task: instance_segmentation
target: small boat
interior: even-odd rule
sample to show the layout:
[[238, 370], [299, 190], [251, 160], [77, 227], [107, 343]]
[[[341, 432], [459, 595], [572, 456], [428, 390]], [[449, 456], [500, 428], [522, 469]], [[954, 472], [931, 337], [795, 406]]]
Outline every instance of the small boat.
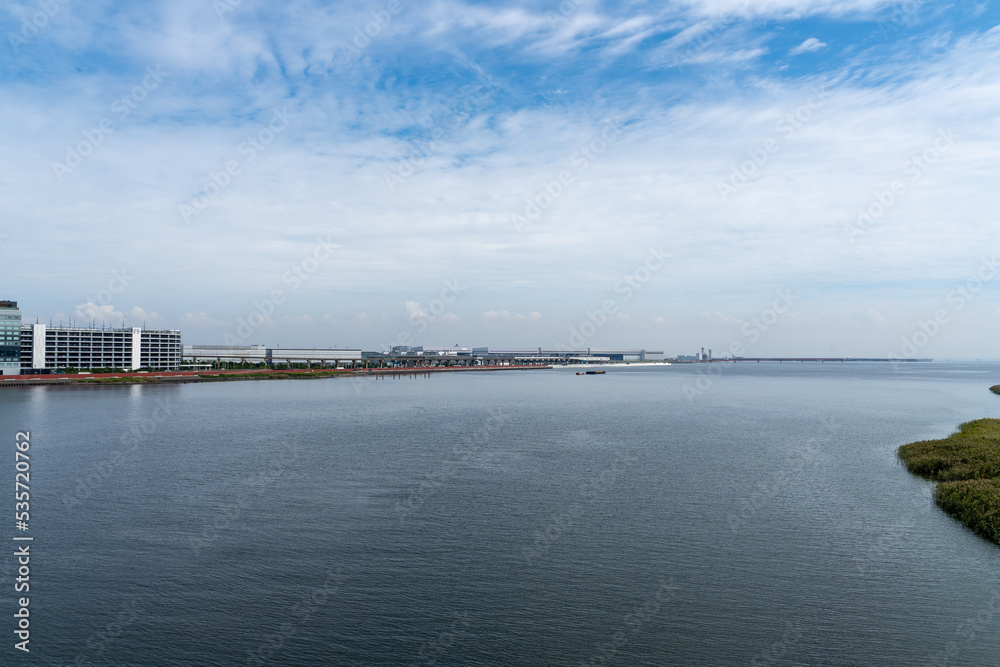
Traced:
[[577, 372], [576, 375], [585, 375], [585, 373], [583, 372]]
[[604, 374], [607, 372], [603, 370], [592, 370], [590, 371], [586, 371], [587, 376], [588, 375]]

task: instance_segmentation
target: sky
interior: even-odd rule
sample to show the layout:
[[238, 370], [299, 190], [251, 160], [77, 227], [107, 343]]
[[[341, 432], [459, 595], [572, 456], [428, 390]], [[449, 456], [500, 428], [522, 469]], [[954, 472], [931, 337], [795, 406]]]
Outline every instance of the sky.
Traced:
[[392, 345], [607, 348], [630, 347], [690, 355], [703, 346], [721, 355], [997, 358], [1000, 273], [997, 194], [1000, 176], [1000, 3], [860, 0], [751, 0], [480, 2], [458, 0], [347, 2], [232, 0], [113, 1], [32, 0], [0, 3], [0, 189], [0, 297], [19, 301], [26, 321], [181, 329], [185, 343], [384, 349]]

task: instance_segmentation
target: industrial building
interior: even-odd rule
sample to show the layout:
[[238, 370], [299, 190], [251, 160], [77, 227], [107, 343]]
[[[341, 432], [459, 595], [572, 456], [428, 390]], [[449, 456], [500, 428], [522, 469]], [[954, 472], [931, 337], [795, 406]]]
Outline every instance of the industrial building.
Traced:
[[541, 358], [555, 361], [594, 362], [602, 362], [615, 361], [620, 362], [663, 361], [665, 357], [663, 351], [653, 351], [641, 349], [607, 349], [591, 348], [575, 350], [560, 348], [555, 349], [537, 348], [508, 348], [478, 347], [473, 349], [473, 354], [494, 357], [509, 357], [517, 359], [524, 359]]
[[209, 362], [263, 364], [267, 365], [304, 363], [308, 365], [336, 365], [344, 363], [351, 363], [364, 359], [361, 349], [310, 349], [288, 348], [268, 348], [262, 345], [236, 346], [210, 345], [184, 345], [183, 356], [185, 363]]

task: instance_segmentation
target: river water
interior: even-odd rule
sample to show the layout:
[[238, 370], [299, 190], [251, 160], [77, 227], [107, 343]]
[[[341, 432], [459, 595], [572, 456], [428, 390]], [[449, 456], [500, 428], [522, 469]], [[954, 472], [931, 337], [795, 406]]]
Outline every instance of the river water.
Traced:
[[[1000, 665], [1000, 551], [934, 508], [928, 483], [907, 473], [894, 454], [901, 443], [946, 436], [963, 420], [1000, 416], [1000, 398], [987, 390], [1000, 381], [997, 363], [697, 365], [609, 370], [605, 376], [578, 376], [566, 369], [388, 378], [81, 388], [44, 387], [0, 390], [0, 413], [13, 485], [15, 432], [31, 431], [31, 663], [42, 665]], [[3, 559], [4, 665], [28, 658], [13, 648], [15, 560]]]

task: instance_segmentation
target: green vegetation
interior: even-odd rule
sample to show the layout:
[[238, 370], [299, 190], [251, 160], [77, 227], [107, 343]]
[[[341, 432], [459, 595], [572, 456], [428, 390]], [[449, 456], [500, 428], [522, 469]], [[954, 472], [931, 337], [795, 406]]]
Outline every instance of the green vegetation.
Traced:
[[298, 379], [315, 379], [339, 375], [343, 375], [345, 371], [318, 371], [311, 373], [255, 373], [224, 375], [214, 375], [200, 372], [199, 376], [202, 381], [232, 381], [255, 380]]
[[1000, 419], [981, 419], [960, 425], [959, 430], [945, 439], [912, 443], [899, 448], [899, 456], [910, 471], [926, 478], [941, 482], [935, 490], [935, 501], [943, 510], [983, 537], [1000, 545]]
[[995, 385], [990, 388], [991, 391], [996, 394], [1000, 394], [1000, 385]]
[[1000, 479], [994, 478], [942, 483], [935, 491], [935, 500], [944, 511], [953, 516], [978, 534], [1000, 545]]
[[133, 376], [101, 378], [74, 379], [73, 384], [142, 384], [180, 382], [216, 382], [256, 380], [299, 379], [313, 379], [336, 376], [345, 374], [344, 370], [327, 370], [310, 373], [284, 373], [280, 372], [235, 374], [220, 374], [209, 371], [182, 378], [166, 379], [150, 375], [146, 376]]

